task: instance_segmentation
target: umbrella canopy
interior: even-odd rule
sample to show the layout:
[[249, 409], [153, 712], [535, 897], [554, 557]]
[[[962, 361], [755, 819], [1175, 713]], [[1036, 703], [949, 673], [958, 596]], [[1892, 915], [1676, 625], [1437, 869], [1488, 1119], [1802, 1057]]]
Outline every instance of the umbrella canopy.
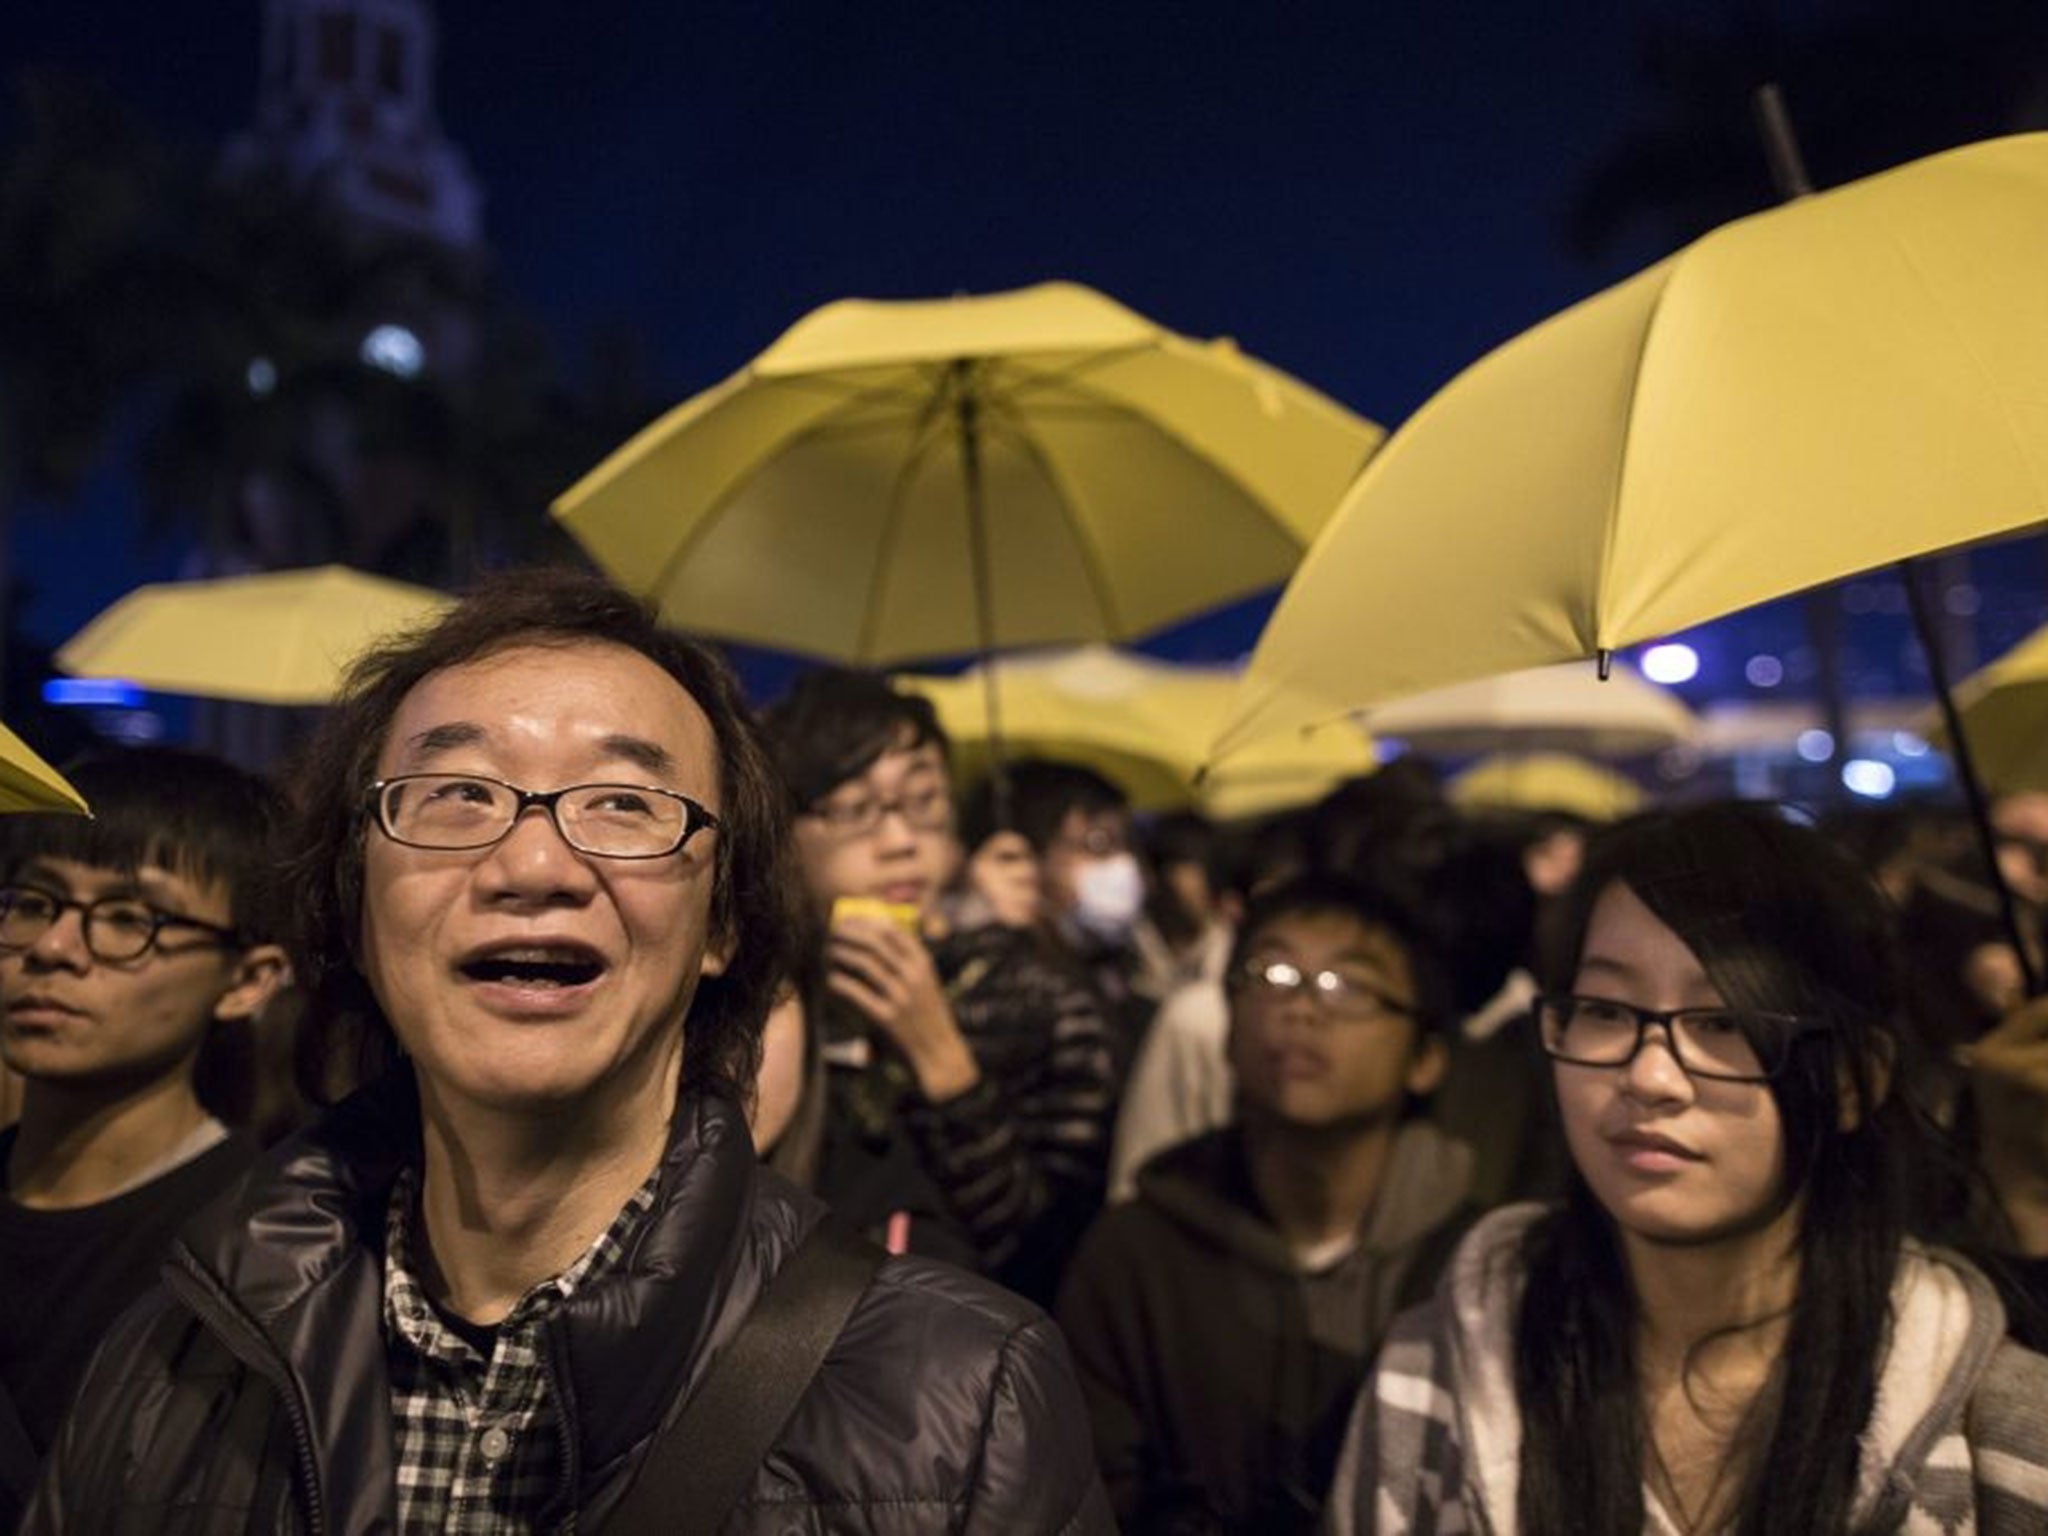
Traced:
[[[1309, 734], [1296, 733], [1264, 741], [1197, 786], [1195, 777], [1210, 738], [1237, 685], [1235, 668], [1183, 666], [1099, 645], [1000, 659], [994, 665], [999, 678], [1003, 738], [1007, 749], [1069, 760], [1093, 768], [1123, 789], [1138, 810], [1153, 811], [1194, 807], [1221, 821], [1251, 817], [1313, 801], [1343, 779], [1372, 771], [1374, 757], [1365, 735], [1346, 721]], [[933, 701], [965, 774], [985, 763], [988, 732], [985, 683], [976, 670], [948, 679], [899, 674], [894, 683]]]
[[1452, 803], [1467, 810], [1566, 811], [1592, 821], [1612, 821], [1642, 808], [1644, 793], [1631, 779], [1609, 768], [1567, 753], [1504, 754], [1483, 760], [1452, 779], [1446, 789]]
[[332, 566], [139, 587], [103, 612], [56, 652], [56, 665], [73, 675], [126, 678], [148, 689], [222, 699], [289, 705], [322, 704], [332, 700], [349, 663], [369, 645], [387, 635], [433, 621], [451, 601], [436, 591]]
[[7, 727], [0, 725], [0, 812], [54, 811], [90, 814], [85, 800], [62, 776]]
[[742, 372], [676, 408], [620, 448], [555, 503], [555, 514], [623, 587], [656, 598], [667, 621], [694, 631], [862, 666], [1035, 645], [1130, 638], [1283, 581], [1382, 436], [1380, 429], [1227, 343], [1184, 339], [1083, 286], [1055, 283], [1001, 295], [916, 302], [840, 301], [803, 318]]
[[1244, 689], [1214, 748], [1221, 760], [1255, 736], [1466, 678], [1608, 651], [1863, 569], [2019, 529], [2048, 517], [2048, 324], [2048, 133], [1970, 145], [1722, 227], [1673, 257], [1510, 341], [1446, 386], [1373, 458], [1289, 586], [1249, 663]]
[[1588, 663], [1574, 663], [1526, 670], [1452, 685], [1370, 711], [1365, 722], [1374, 735], [1402, 740], [1416, 750], [1449, 756], [1466, 756], [1504, 749], [1528, 752], [1543, 750], [1607, 757], [1641, 756], [1686, 743], [1697, 735], [1699, 721], [1679, 698], [1617, 665], [1604, 681]]
[[[1984, 784], [1995, 792], [2048, 789], [2048, 628], [2042, 628], [1958, 686], [1955, 699], [1964, 733]], [[1932, 744], [1947, 746], [1947, 730], [1936, 712], [1930, 711], [1915, 725]]]

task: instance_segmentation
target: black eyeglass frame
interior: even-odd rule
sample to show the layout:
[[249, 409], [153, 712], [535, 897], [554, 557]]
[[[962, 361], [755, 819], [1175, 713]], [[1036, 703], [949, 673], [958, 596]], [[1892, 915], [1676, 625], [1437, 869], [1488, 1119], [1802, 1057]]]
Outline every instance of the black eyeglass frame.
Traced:
[[[1831, 1030], [1827, 1020], [1772, 1011], [1718, 1006], [1655, 1010], [1592, 994], [1546, 993], [1535, 999], [1538, 1044], [1549, 1058], [1569, 1064], [1600, 1068], [1621, 1068], [1630, 1065], [1641, 1053], [1653, 1024], [1663, 1026], [1667, 1051], [1689, 1077], [1728, 1082], [1759, 1084], [1774, 1080], [1790, 1062], [1793, 1045], [1801, 1038]], [[1758, 1074], [1735, 1074], [1699, 1068], [1687, 1058], [1673, 1024], [1687, 1017], [1704, 1015], [1754, 1021], [1780, 1031], [1775, 1059], [1766, 1062], [1755, 1035], [1744, 1030], [1744, 1036], [1764, 1069]], [[1552, 1047], [1543, 1019], [1554, 1009], [1582, 1002], [1627, 1013], [1635, 1022], [1635, 1038], [1628, 1052], [1616, 1059], [1596, 1059], [1570, 1055]]]
[[876, 835], [889, 815], [896, 814], [915, 832], [943, 832], [956, 825], [957, 810], [949, 787], [935, 791], [935, 801], [942, 812], [937, 819], [929, 822], [911, 814], [909, 796], [900, 793], [891, 797], [875, 797], [858, 820], [840, 816], [823, 798], [799, 809], [797, 815], [818, 820], [839, 840], [852, 842]]
[[[244, 931], [164, 909], [138, 896], [108, 895], [85, 901], [67, 897], [31, 882], [18, 881], [0, 885], [0, 932], [14, 913], [15, 894], [26, 891], [47, 900], [55, 909], [33, 937], [19, 941], [0, 939], [0, 951], [25, 951], [30, 949], [60, 922], [65, 911], [78, 911], [81, 916], [81, 937], [89, 954], [105, 964], [122, 964], [142, 959], [153, 952], [174, 953], [160, 950], [159, 941], [165, 928], [194, 928], [216, 940], [221, 948], [236, 950], [248, 948], [250, 941]], [[131, 952], [108, 954], [94, 939], [101, 926], [94, 918], [97, 910], [116, 906], [137, 908], [150, 914], [150, 926], [140, 945]]]
[[[373, 782], [365, 793], [365, 809], [369, 820], [391, 841], [402, 846], [437, 852], [474, 852], [494, 847], [512, 833], [530, 806], [543, 806], [557, 835], [573, 850], [590, 857], [625, 860], [663, 859], [683, 850], [699, 831], [719, 829], [722, 820], [689, 795], [666, 787], [621, 781], [597, 781], [569, 785], [550, 791], [533, 791], [486, 774], [429, 772], [399, 775]], [[388, 792], [394, 787], [431, 780], [466, 781], [489, 784], [511, 792], [515, 798], [512, 813], [502, 829], [486, 840], [464, 844], [422, 843], [400, 836], [393, 828], [387, 806]], [[583, 791], [608, 788], [660, 795], [684, 806], [683, 825], [674, 842], [666, 850], [644, 853], [620, 853], [584, 847], [564, 824], [557, 806], [562, 798]]]
[[[1384, 1015], [1423, 1021], [1424, 1013], [1414, 1004], [1403, 1001], [1375, 987], [1353, 983], [1329, 966], [1313, 972], [1293, 962], [1276, 958], [1263, 961], [1248, 958], [1237, 967], [1233, 974], [1237, 987], [1277, 1002], [1304, 995], [1332, 1017], [1365, 1021]], [[1375, 1005], [1371, 1010], [1349, 1013], [1332, 1006], [1326, 994], [1312, 984], [1314, 976], [1332, 974]], [[1284, 966], [1297, 972], [1301, 979], [1292, 986], [1279, 986], [1268, 980], [1266, 973], [1276, 966]]]

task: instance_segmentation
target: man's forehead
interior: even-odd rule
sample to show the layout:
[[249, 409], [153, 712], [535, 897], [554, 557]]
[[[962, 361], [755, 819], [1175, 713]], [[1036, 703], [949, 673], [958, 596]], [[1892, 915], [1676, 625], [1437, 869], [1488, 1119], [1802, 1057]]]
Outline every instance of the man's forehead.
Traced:
[[95, 899], [104, 895], [133, 894], [157, 901], [209, 902], [226, 900], [226, 884], [218, 879], [202, 879], [195, 874], [148, 861], [133, 867], [94, 864], [61, 857], [31, 857], [17, 866], [14, 879], [53, 888], [64, 895], [80, 899]]
[[529, 642], [506, 647], [428, 674], [404, 696], [392, 718], [378, 758], [388, 766], [420, 769], [459, 749], [572, 748], [595, 759], [625, 761], [659, 774], [684, 758], [715, 749], [715, 732], [702, 706], [680, 681], [648, 656], [629, 647], [595, 640], [563, 643]]
[[1252, 953], [1299, 950], [1313, 948], [1339, 956], [1350, 956], [1381, 964], [1406, 963], [1406, 947], [1385, 927], [1348, 912], [1310, 908], [1281, 913], [1264, 923], [1249, 937], [1248, 948]]

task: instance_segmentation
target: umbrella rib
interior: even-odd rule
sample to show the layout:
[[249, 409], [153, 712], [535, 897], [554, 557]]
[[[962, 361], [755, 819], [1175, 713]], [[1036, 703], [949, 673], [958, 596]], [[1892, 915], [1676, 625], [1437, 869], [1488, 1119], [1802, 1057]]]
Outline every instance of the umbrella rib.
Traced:
[[[1121, 637], [1128, 633], [1116, 605], [1099, 552], [1084, 523], [1069, 511], [1068, 522], [1073, 529], [1085, 572], [1110, 634]], [[1001, 426], [1029, 461], [1036, 467], [1053, 492], [1058, 505], [1065, 509], [1079, 505], [1048, 455], [1011, 415], [1008, 404], [996, 404], [991, 420]]]
[[1594, 634], [1578, 636], [1583, 649], [1597, 651], [1613, 650], [1602, 638], [1600, 605], [1610, 586], [1614, 566], [1616, 538], [1620, 517], [1622, 483], [1626, 474], [1633, 434], [1634, 401], [1642, 383], [1642, 362], [1670, 287], [1668, 275], [1651, 302], [1650, 312], [1637, 337], [1634, 362], [1628, 371], [1627, 397], [1622, 407], [1623, 430], [1616, 458], [1614, 483], [1605, 508], [1600, 564], [1591, 619]]
[[[1214, 457], [1198, 444], [1168, 428], [1156, 418], [1142, 415], [1131, 407], [1111, 402], [1099, 392], [1079, 383], [1063, 384], [1059, 386], [1069, 390], [1078, 402], [1098, 406], [1104, 419], [1127, 419], [1142, 423], [1147, 428], [1175, 445], [1236, 491], [1245, 502], [1290, 545], [1304, 550], [1312, 539], [1302, 537], [1292, 528], [1259, 496], [1247, 489], [1241, 480], [1218, 464]], [[1355, 478], [1377, 451], [1383, 438], [1368, 446], [1345, 483]], [[1331, 509], [1337, 504], [1333, 497]]]
[[[725, 491], [709, 504], [663, 562], [644, 590], [656, 594], [666, 589], [679, 567], [690, 557], [766, 464], [795, 446], [837, 430], [849, 430], [856, 425], [842, 420], [847, 413], [893, 396], [907, 406], [923, 397], [893, 386], [888, 390], [869, 388], [848, 394], [832, 412], [807, 426], [803, 431], [773, 440], [747, 468], [733, 475]], [[760, 379], [763, 388], [780, 389], [820, 383], [824, 380]], [[891, 423], [879, 422], [869, 428], [886, 426]]]
[[908, 488], [917, 471], [942, 440], [941, 427], [947, 402], [943, 386], [927, 393], [910, 451], [904, 456], [892, 486], [887, 513], [868, 581], [868, 597], [862, 608], [862, 624], [855, 654], [865, 663], [873, 656], [891, 553], [900, 535]]

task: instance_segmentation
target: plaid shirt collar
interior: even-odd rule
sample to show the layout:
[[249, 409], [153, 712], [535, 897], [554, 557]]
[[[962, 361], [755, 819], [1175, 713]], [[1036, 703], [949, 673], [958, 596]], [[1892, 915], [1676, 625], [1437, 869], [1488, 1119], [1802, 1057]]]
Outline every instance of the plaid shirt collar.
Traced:
[[416, 1166], [402, 1170], [387, 1205], [384, 1271], [384, 1318], [396, 1444], [398, 1512], [402, 1532], [451, 1532], [461, 1536], [504, 1536], [536, 1530], [563, 1493], [567, 1461], [550, 1397], [543, 1325], [581, 1286], [620, 1267], [630, 1238], [655, 1203], [659, 1165], [628, 1200], [612, 1223], [570, 1267], [530, 1288], [493, 1332], [488, 1359], [448, 1325], [427, 1299], [415, 1254], [420, 1178]]

